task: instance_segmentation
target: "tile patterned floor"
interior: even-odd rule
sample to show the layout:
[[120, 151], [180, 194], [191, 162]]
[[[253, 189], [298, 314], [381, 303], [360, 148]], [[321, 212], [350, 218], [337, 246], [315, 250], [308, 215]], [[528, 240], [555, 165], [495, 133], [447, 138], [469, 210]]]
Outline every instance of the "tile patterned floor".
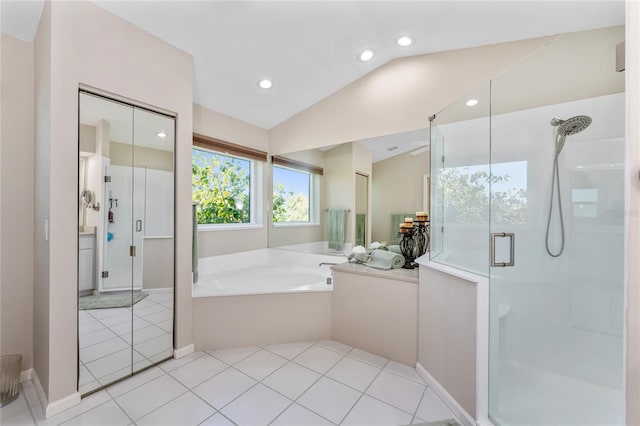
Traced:
[[170, 360], [83, 399], [81, 404], [49, 419], [44, 419], [32, 383], [24, 382], [20, 398], [0, 411], [2, 425], [163, 425], [293, 425], [302, 426], [325, 425], [404, 425], [455, 418], [453, 414], [423, 381], [414, 369], [332, 340], [271, 345], [196, 352], [178, 360]]
[[[98, 388], [130, 373], [132, 361], [134, 371], [144, 368], [172, 355], [173, 337], [173, 292], [165, 292], [150, 294], [131, 308], [96, 309], [79, 311], [80, 381], [80, 394]], [[132, 341], [134, 346], [133, 357], [131, 351]]]

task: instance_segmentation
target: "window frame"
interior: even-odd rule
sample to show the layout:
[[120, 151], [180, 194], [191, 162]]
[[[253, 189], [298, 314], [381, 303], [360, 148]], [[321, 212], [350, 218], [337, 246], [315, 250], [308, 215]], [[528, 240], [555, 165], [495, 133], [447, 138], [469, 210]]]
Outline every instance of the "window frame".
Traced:
[[[207, 147], [194, 143], [192, 146], [192, 163], [194, 150], [201, 151], [249, 162], [249, 198], [250, 202], [249, 211], [249, 222], [235, 223], [215, 223], [211, 224], [201, 223], [197, 224], [197, 231], [222, 231], [263, 228], [263, 213], [261, 208], [263, 199], [261, 190], [262, 186], [262, 162], [252, 158], [248, 158], [241, 155], [235, 155], [213, 147]], [[193, 189], [193, 179], [192, 181], [192, 191]]]
[[[272, 165], [271, 184], [272, 184], [270, 212], [271, 210], [271, 224], [275, 227], [293, 227], [320, 226], [320, 177], [322, 174], [322, 168], [296, 167], [295, 165], [291, 167], [280, 162], [275, 162], [275, 156]], [[289, 170], [309, 175], [309, 186], [308, 211], [309, 221], [304, 221], [278, 222], [274, 221], [273, 214], [273, 190], [275, 187], [273, 168]]]

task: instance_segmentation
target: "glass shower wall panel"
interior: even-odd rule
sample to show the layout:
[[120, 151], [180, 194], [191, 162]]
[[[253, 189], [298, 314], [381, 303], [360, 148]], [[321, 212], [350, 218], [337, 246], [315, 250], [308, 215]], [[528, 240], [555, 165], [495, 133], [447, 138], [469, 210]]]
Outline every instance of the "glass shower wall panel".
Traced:
[[489, 84], [438, 113], [431, 122], [431, 153], [432, 247], [431, 260], [452, 266], [485, 276], [488, 276], [489, 241], [488, 236], [489, 228], [490, 140], [490, 89]]
[[[613, 69], [578, 78], [587, 69], [605, 69], [610, 53], [606, 46], [625, 39], [622, 27], [562, 35], [548, 45], [492, 81], [491, 154], [491, 233], [515, 233], [515, 266], [491, 268], [490, 285], [490, 417], [500, 425], [547, 425], [624, 424], [623, 369], [623, 341], [624, 147], [624, 76]], [[562, 121], [578, 115], [588, 115], [593, 121], [585, 129], [560, 139]], [[551, 206], [553, 174], [557, 151], [561, 211], [556, 192]], [[550, 251], [559, 256], [553, 257], [546, 250], [547, 238]]]

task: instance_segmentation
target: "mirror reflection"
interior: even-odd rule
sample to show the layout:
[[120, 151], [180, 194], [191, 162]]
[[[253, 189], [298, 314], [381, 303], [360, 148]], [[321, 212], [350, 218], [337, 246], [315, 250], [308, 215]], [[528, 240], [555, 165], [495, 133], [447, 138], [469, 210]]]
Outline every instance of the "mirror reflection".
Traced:
[[[321, 253], [348, 253], [354, 245], [368, 246], [372, 242], [398, 244], [398, 226], [407, 216], [414, 217], [417, 211], [428, 211], [429, 189], [429, 142], [427, 128], [379, 137], [284, 154], [274, 158], [273, 184], [274, 202], [274, 220], [269, 233], [269, 246], [306, 250], [314, 248]], [[338, 223], [344, 230], [344, 243], [341, 249], [331, 247], [335, 235], [332, 214], [335, 210], [346, 210], [345, 223]], [[295, 181], [292, 175], [281, 172], [282, 168], [301, 169], [300, 164], [321, 168], [321, 173], [307, 173], [309, 183], [302, 179]], [[281, 218], [299, 211], [302, 205], [310, 213], [306, 216], [299, 216], [297, 221], [284, 222]], [[287, 167], [286, 159], [292, 161]]]
[[79, 381], [78, 385], [81, 395], [97, 389], [172, 356], [173, 349], [174, 263], [174, 118], [87, 93], [80, 92], [78, 237]]

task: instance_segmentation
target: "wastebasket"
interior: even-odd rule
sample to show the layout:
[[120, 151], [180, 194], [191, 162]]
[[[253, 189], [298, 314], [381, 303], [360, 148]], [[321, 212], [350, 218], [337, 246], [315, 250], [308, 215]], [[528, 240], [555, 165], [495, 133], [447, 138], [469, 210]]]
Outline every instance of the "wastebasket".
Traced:
[[18, 354], [0, 356], [0, 407], [7, 405], [19, 396], [20, 384], [20, 375], [22, 363], [22, 355]]

